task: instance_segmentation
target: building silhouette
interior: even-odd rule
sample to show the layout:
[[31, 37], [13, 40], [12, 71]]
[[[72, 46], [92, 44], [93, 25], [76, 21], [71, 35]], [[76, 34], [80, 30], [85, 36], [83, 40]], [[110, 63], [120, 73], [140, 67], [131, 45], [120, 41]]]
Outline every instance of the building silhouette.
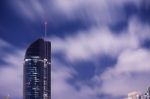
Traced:
[[23, 99], [52, 99], [50, 98], [51, 96], [51, 43], [42, 39], [38, 39], [30, 45], [27, 49], [26, 54], [25, 52], [24, 65], [24, 69], [23, 86]]

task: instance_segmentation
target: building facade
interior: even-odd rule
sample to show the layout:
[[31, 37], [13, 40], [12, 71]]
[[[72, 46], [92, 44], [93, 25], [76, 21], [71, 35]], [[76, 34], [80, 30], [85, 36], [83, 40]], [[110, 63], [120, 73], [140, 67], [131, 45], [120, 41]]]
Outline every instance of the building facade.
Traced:
[[150, 99], [150, 87], [148, 87], [147, 92], [143, 95], [143, 99]]
[[26, 54], [25, 52], [24, 65], [24, 69], [23, 86], [23, 99], [52, 99], [50, 98], [51, 96], [51, 43], [42, 39], [38, 39], [30, 45], [27, 49]]
[[133, 92], [128, 93], [128, 97], [124, 99], [141, 99], [141, 95], [139, 94], [140, 93], [135, 91]]

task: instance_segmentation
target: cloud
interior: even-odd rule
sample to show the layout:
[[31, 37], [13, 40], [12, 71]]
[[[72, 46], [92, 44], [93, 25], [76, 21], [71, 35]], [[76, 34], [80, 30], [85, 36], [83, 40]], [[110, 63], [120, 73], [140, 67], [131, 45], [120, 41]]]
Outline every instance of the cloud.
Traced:
[[[149, 70], [150, 72], [149, 64], [150, 64], [148, 60], [150, 56], [150, 51], [141, 47], [141, 43], [146, 39], [149, 39], [149, 33], [150, 29], [148, 24], [144, 24], [136, 17], [132, 17], [129, 22], [129, 24], [126, 30], [122, 31], [121, 33], [117, 35], [108, 28], [106, 27], [100, 27], [92, 28], [88, 30], [84, 31], [79, 31], [76, 35], [72, 36], [69, 36], [62, 39], [55, 37], [51, 38], [53, 45], [53, 53], [58, 53], [62, 52], [66, 57], [67, 62], [77, 62], [81, 60], [95, 60], [94, 56], [95, 57], [103, 55], [104, 53], [112, 56], [117, 58], [117, 63], [113, 66], [109, 66], [105, 71], [104, 69], [104, 73], [97, 75], [94, 76], [92, 80], [94, 80], [96, 83], [92, 89], [96, 94], [106, 94], [110, 95], [114, 97], [120, 96], [124, 96], [131, 91], [132, 91], [136, 90], [144, 92], [142, 91], [148, 86], [150, 81], [148, 80]], [[88, 81], [91, 82], [91, 80]]]
[[45, 16], [44, 13], [44, 8], [40, 3], [38, 0], [30, 1], [16, 0], [13, 1], [15, 2], [11, 2], [10, 6], [11, 4], [13, 8], [13, 9], [20, 15], [24, 18], [27, 19], [25, 18], [32, 20], [33, 21], [34, 20], [38, 20], [39, 18], [43, 18]]
[[[58, 59], [54, 59], [53, 61], [52, 74], [52, 99], [71, 99], [69, 98], [74, 99], [81, 99], [85, 98], [88, 99], [95, 98], [93, 99], [98, 99], [98, 97], [96, 95], [95, 91], [90, 87], [86, 85], [82, 84], [81, 84], [77, 86], [81, 89], [77, 89], [73, 86], [75, 85], [70, 84], [68, 81], [74, 77], [73, 75], [76, 73], [73, 68], [69, 68], [65, 66], [63, 66], [63, 64], [58, 61], [55, 61]], [[59, 65], [59, 68], [56, 67]]]
[[139, 49], [135, 50], [127, 50], [121, 53], [119, 57], [118, 56], [118, 61], [115, 67], [113, 68], [109, 68], [101, 75], [101, 79], [103, 82], [102, 88], [102, 92], [113, 95], [114, 96], [125, 95], [130, 92], [135, 90], [143, 92], [149, 85], [150, 80], [148, 78], [150, 77], [148, 77], [150, 69], [149, 64], [150, 64], [149, 60], [148, 60], [150, 56], [150, 52], [148, 50], [142, 49]]
[[56, 23], [56, 20], [60, 20], [59, 16], [60, 17], [63, 19], [72, 20], [79, 19], [86, 23], [98, 24], [110, 24], [117, 21], [124, 20], [126, 19], [123, 6], [126, 4], [131, 3], [138, 7], [141, 3], [141, 0], [85, 0], [87, 1], [81, 0], [48, 0], [42, 1], [38, 0], [28, 1], [22, 1], [14, 0], [13, 2], [9, 2], [13, 9], [23, 18], [28, 19], [33, 22], [37, 22], [35, 21], [40, 20], [44, 21], [46, 19], [53, 22], [54, 18]]
[[9, 47], [10, 45], [10, 44], [1, 39], [0, 40], [0, 48]]
[[149, 25], [144, 24], [139, 21], [136, 17], [132, 17], [134, 18], [131, 18], [127, 30], [122, 31], [119, 35], [116, 35], [114, 31], [113, 33], [108, 27], [95, 27], [88, 30], [78, 32], [77, 35], [71, 36], [67, 36], [63, 39], [56, 37], [51, 38], [53, 45], [54, 53], [61, 52], [65, 53], [65, 55], [68, 59], [72, 61], [72, 60], [89, 59], [94, 58], [92, 57], [97, 55], [104, 54], [108, 54], [112, 56], [116, 56], [120, 54], [123, 50], [130, 49], [136, 49], [140, 47], [141, 43], [142, 42], [146, 39], [149, 39], [149, 34], [150, 28], [149, 30]]
[[141, 0], [85, 0], [87, 1], [81, 0], [53, 0], [52, 3], [57, 12], [63, 12], [67, 17], [73, 19], [71, 18], [76, 18], [76, 17], [81, 19], [87, 21], [98, 24], [103, 24], [110, 23], [121, 20], [124, 20], [125, 16], [124, 18], [125, 15], [123, 11], [124, 10], [123, 7], [125, 4], [131, 3], [138, 7], [139, 3], [140, 5]]
[[[74, 35], [69, 36], [65, 36], [63, 39], [58, 37], [51, 37], [52, 45], [52, 53], [63, 53], [65, 59], [69, 62], [77, 62], [80, 60], [95, 60], [96, 57], [105, 54], [107, 54], [114, 57], [118, 59], [117, 64], [106, 69], [103, 74], [94, 75], [92, 80], [94, 80], [96, 84], [92, 87], [79, 81], [77, 83], [80, 89], [77, 89], [67, 81], [70, 79], [74, 78], [74, 74], [78, 72], [71, 68], [72, 66], [65, 65], [54, 57], [54, 59], [52, 62], [53, 69], [52, 70], [52, 98], [55, 99], [98, 99], [98, 94], [106, 94], [114, 96], [120, 96], [125, 95], [129, 92], [135, 90], [141, 90], [145, 89], [148, 85], [150, 81], [148, 80], [149, 70], [149, 61], [148, 63], [149, 55], [149, 51], [140, 47], [141, 43], [146, 39], [149, 39], [149, 34], [150, 30], [148, 24], [143, 24], [136, 16], [129, 19], [128, 25], [126, 29], [117, 34], [111, 31], [107, 25], [108, 23], [113, 23], [116, 21], [124, 20], [125, 19], [123, 10], [123, 6], [128, 3], [132, 3], [138, 7], [139, 7], [141, 0], [87, 0], [86, 2], [82, 0], [51, 0], [42, 2], [37, 0], [31, 1], [20, 1], [16, 0], [12, 3], [15, 10], [20, 13], [21, 17], [34, 21], [48, 17], [49, 19], [56, 15], [63, 16], [69, 20], [72, 20], [78, 18], [86, 22], [90, 22], [99, 25], [86, 29], [88, 30], [80, 30]], [[24, 52], [21, 48], [12, 53], [5, 54], [5, 51], [0, 49], [1, 53], [4, 53], [2, 61], [3, 61], [7, 64], [3, 64], [1, 69], [0, 76], [1, 81], [0, 86], [0, 92], [2, 95], [6, 95], [6, 92], [14, 96], [21, 97], [22, 91], [22, 70], [23, 56]], [[12, 48], [10, 44], [4, 41], [3, 41], [0, 47], [2, 46], [2, 49], [6, 46]], [[88, 82], [92, 82], [90, 78]], [[100, 25], [105, 23], [106, 25]]]
[[[138, 41], [133, 37], [129, 35], [131, 34], [124, 34], [117, 36], [110, 31], [109, 29], [104, 27], [105, 28], [94, 28], [88, 31], [82, 31], [76, 34], [79, 34], [73, 37], [66, 37], [64, 41], [64, 39], [53, 38], [55, 39], [51, 41], [54, 43], [54, 48], [56, 52], [60, 50], [64, 52], [67, 58], [71, 60], [78, 59], [88, 59], [92, 58], [93, 55], [99, 55], [103, 53], [113, 54], [112, 55], [112, 56], [119, 53], [122, 50], [129, 47], [133, 48], [137, 48], [138, 46]], [[130, 39], [127, 41], [125, 40]]]
[[[141, 22], [135, 17], [134, 17], [130, 20], [127, 31], [126, 29], [125, 31], [127, 35], [128, 34], [129, 35], [125, 38], [123, 39], [129, 44], [130, 42], [130, 44], [134, 43], [131, 46], [123, 47], [123, 49], [117, 56], [117, 63], [113, 66], [108, 67], [104, 72], [103, 74], [99, 75], [95, 75], [95, 80], [96, 78], [97, 82], [102, 82], [102, 85], [98, 87], [98, 88], [102, 89], [98, 92], [111, 95], [115, 97], [118, 96], [124, 96], [128, 93], [136, 90], [137, 91], [141, 91], [143, 94], [145, 90], [149, 85], [150, 80], [148, 78], [150, 77], [148, 77], [150, 70], [149, 64], [150, 51], [141, 47], [141, 43], [145, 40], [150, 39], [149, 36], [149, 30], [150, 32], [149, 26], [148, 24], [144, 24]], [[133, 47], [133, 45], [137, 45], [136, 47]], [[122, 40], [119, 40], [119, 42], [122, 42]], [[129, 39], [132, 38], [132, 40]]]
[[116, 67], [116, 68], [119, 67], [117, 70], [117, 71], [124, 72], [145, 72], [150, 71], [150, 69], [149, 64], [150, 64], [148, 60], [150, 56], [150, 52], [147, 50], [143, 49], [140, 49], [136, 50], [129, 50], [128, 52], [128, 50], [124, 52], [120, 55], [118, 59], [118, 63]]
[[16, 97], [20, 98], [22, 95], [22, 75], [23, 59], [24, 51], [20, 51], [15, 49], [14, 48], [12, 45], [7, 42], [3, 40], [4, 41], [0, 43], [4, 46], [1, 46], [0, 49], [2, 49], [6, 47], [12, 50], [14, 50], [14, 52], [10, 53], [11, 52], [7, 52], [7, 50], [1, 50], [0, 52], [4, 54], [3, 55], [1, 58], [1, 61], [5, 62], [2, 64], [1, 62], [0, 69], [0, 81], [1, 79], [0, 86], [0, 95], [1, 93], [0, 97], [2, 98], [2, 97], [7, 95], [10, 94], [8, 95], [18, 98]]
[[[79, 71], [75, 71], [74, 67], [70, 65], [65, 64], [60, 60], [53, 56], [52, 63], [52, 99], [70, 99], [68, 98], [76, 99], [92, 99], [90, 98], [99, 99], [98, 95], [103, 94], [108, 94], [114, 96], [120, 96], [125, 95], [129, 92], [133, 90], [141, 90], [148, 86], [149, 80], [148, 81], [149, 64], [148, 59], [150, 54], [148, 50], [141, 48], [140, 44], [142, 40], [148, 39], [149, 33], [149, 24], [144, 24], [134, 16], [130, 21], [127, 30], [122, 31], [121, 33], [117, 35], [113, 32], [107, 27], [94, 27], [84, 31], [79, 31], [76, 35], [72, 36], [66, 36], [63, 40], [62, 38], [54, 37], [50, 38], [52, 42], [52, 54], [58, 53], [62, 53], [67, 57], [63, 57], [69, 62], [78, 62], [78, 60], [93, 60], [95, 57], [103, 55], [105, 53], [112, 56], [116, 57], [118, 59], [117, 64], [104, 70], [104, 73], [99, 75], [95, 74], [93, 78], [89, 79], [89, 83], [94, 81], [94, 87], [80, 81], [75, 81], [75, 82], [79, 88], [78, 90], [75, 86], [67, 81], [74, 78], [74, 75]], [[23, 63], [24, 49], [18, 49], [14, 47], [5, 41], [3, 39], [3, 46], [7, 46], [11, 48], [11, 49], [16, 51], [11, 53], [4, 50], [0, 53], [4, 53], [2, 60], [7, 64], [1, 64], [0, 74], [0, 78], [2, 82], [0, 84], [1, 89], [0, 90], [1, 95], [5, 95], [9, 94], [13, 97], [22, 97], [22, 71]]]
[[[148, 60], [149, 58], [149, 51], [145, 49], [141, 48], [140, 43], [144, 40], [149, 38], [149, 24], [144, 24], [134, 16], [130, 21], [127, 30], [122, 31], [121, 33], [117, 35], [113, 32], [106, 26], [102, 27], [94, 27], [84, 31], [80, 31], [73, 36], [66, 36], [63, 40], [62, 38], [54, 37], [50, 38], [52, 42], [52, 54], [58, 53], [62, 53], [67, 57], [63, 57], [69, 62], [78, 62], [78, 60], [93, 60], [95, 57], [103, 55], [104, 53], [115, 57], [118, 59], [117, 64], [104, 70], [104, 73], [97, 75], [95, 74], [92, 79], [89, 79], [89, 82], [95, 81], [94, 87], [84, 83], [81, 81], [76, 82], [79, 88], [80, 89], [76, 89], [73, 84], [69, 84], [68, 80], [74, 78], [74, 74], [79, 73], [71, 66], [65, 64], [60, 60], [53, 56], [52, 65], [53, 66], [52, 71], [52, 99], [70, 99], [68, 98], [76, 99], [92, 99], [90, 98], [98, 99], [98, 94], [108, 94], [114, 96], [120, 96], [125, 95], [129, 92], [133, 90], [141, 90], [148, 86], [149, 80], [148, 81], [149, 64]], [[5, 95], [9, 94], [13, 97], [22, 97], [22, 71], [23, 63], [24, 49], [18, 49], [14, 47], [10, 44], [3, 40], [2, 45], [4, 46], [0, 48], [1, 49], [6, 46], [15, 51], [11, 53], [4, 50], [0, 53], [4, 53], [1, 59], [7, 64], [1, 64], [0, 74], [0, 78], [2, 82], [0, 84], [1, 89], [0, 90], [1, 95]]]

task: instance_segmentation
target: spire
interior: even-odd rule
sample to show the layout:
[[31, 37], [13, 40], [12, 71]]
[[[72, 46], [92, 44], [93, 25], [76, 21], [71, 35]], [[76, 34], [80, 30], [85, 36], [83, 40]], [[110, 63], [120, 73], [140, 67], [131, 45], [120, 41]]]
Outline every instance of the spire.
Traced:
[[46, 40], [47, 34], [47, 21], [44, 22], [45, 28], [45, 32], [44, 37]]

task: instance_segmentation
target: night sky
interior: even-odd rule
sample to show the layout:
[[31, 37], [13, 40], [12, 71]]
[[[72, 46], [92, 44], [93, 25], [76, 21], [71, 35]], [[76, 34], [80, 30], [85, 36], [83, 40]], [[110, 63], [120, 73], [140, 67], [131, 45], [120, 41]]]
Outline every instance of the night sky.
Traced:
[[48, 21], [47, 32], [47, 37], [44, 39], [51, 41], [52, 45], [52, 99], [124, 99], [130, 91], [138, 91], [144, 93], [150, 85], [150, 80], [149, 78], [150, 72], [150, 1], [148, 0], [0, 0], [0, 72], [0, 99], [8, 95], [13, 99], [22, 99], [22, 94], [23, 90], [22, 86], [23, 78], [23, 61], [26, 48], [34, 41], [44, 37], [44, 22]]

